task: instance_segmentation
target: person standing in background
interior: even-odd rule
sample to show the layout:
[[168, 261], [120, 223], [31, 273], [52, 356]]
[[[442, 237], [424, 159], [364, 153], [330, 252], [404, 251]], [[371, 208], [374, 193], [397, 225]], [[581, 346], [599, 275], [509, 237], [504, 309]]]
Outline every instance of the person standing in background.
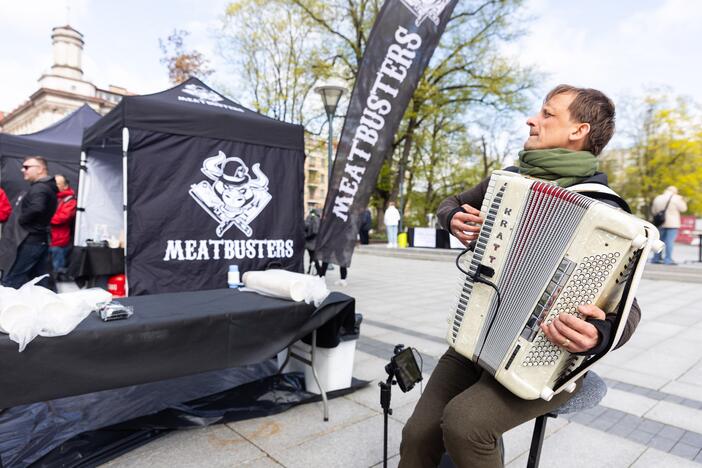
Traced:
[[[46, 160], [39, 156], [29, 156], [24, 159], [21, 169], [25, 180], [31, 184], [29, 190], [15, 201], [15, 211], [12, 215], [0, 240], [0, 268], [3, 272], [2, 285], [9, 287], [18, 288], [31, 279], [49, 272], [48, 256], [50, 221], [56, 210], [58, 189], [54, 178], [49, 176]], [[54, 289], [53, 281], [45, 278], [37, 284]]]
[[359, 230], [360, 242], [363, 245], [369, 245], [369, 233], [371, 229], [372, 225], [372, 217], [371, 212], [367, 207], [363, 213], [361, 217], [361, 221]]
[[681, 224], [680, 218], [680, 214], [687, 210], [687, 205], [684, 199], [678, 193], [678, 189], [674, 186], [668, 186], [664, 192], [656, 197], [652, 203], [651, 212], [654, 213], [665, 212], [665, 220], [659, 228], [661, 240], [665, 243], [665, 258], [663, 259], [661, 253], [656, 253], [653, 259], [653, 263], [662, 263], [670, 265], [676, 265], [672, 258], [674, 246], [674, 242]]
[[390, 202], [389, 205], [384, 214], [384, 223], [386, 227], [388, 241], [387, 248], [396, 248], [398, 245], [398, 227], [400, 219], [400, 214], [398, 210], [395, 206], [395, 202]]
[[56, 174], [55, 179], [59, 191], [57, 195], [58, 201], [58, 206], [51, 220], [51, 240], [49, 249], [51, 254], [52, 264], [54, 273], [57, 277], [66, 273], [66, 260], [72, 245], [72, 227], [75, 219], [77, 203], [75, 193], [71, 187], [67, 178], [60, 174]]
[[12, 212], [12, 207], [3, 189], [0, 188], [0, 223], [6, 222], [9, 218]]
[[320, 218], [318, 209], [312, 208], [309, 213], [304, 222], [305, 240], [305, 247], [309, 255], [310, 261], [307, 271], [309, 275], [313, 264], [315, 268], [315, 275], [320, 275], [321, 269], [319, 262], [315, 257], [316, 242], [316, 238], [319, 231], [320, 223]]

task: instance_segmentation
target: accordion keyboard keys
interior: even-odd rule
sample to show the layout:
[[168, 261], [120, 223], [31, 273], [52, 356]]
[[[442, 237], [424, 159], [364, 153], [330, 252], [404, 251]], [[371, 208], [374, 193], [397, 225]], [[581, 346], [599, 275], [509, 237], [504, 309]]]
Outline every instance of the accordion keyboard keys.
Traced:
[[[495, 195], [484, 218], [480, 233], [476, 243], [468, 270], [469, 276], [462, 275], [462, 279], [459, 283], [460, 290], [458, 296], [454, 314], [449, 317], [449, 323], [452, 327], [449, 336], [449, 343], [453, 342], [459, 333], [461, 323], [471, 295], [474, 281], [472, 277], [476, 272], [482, 261], [492, 229], [494, 225], [502, 200], [505, 188], [504, 185]], [[490, 193], [494, 189], [494, 185], [489, 187]]]
[[[599, 294], [603, 284], [620, 255], [619, 253], [610, 253], [585, 257], [576, 265], [572, 262], [567, 266], [563, 260], [552, 281], [546, 289], [546, 293], [554, 293], [553, 282], [558, 278], [559, 282], [565, 286], [546, 319], [546, 323], [550, 324], [560, 314], [569, 314], [581, 317], [576, 308], [582, 304], [591, 304], [595, 297]], [[522, 365], [551, 365], [555, 363], [555, 359], [543, 359], [544, 353], [553, 354], [557, 358], [560, 353], [560, 348], [547, 340], [541, 330], [536, 328], [537, 336], [535, 340], [536, 345], [525, 357]], [[573, 271], [566, 284], [564, 280], [569, 271]], [[537, 327], [542, 321], [538, 321]], [[522, 336], [526, 338], [523, 331]], [[565, 264], [567, 268], [562, 268]]]

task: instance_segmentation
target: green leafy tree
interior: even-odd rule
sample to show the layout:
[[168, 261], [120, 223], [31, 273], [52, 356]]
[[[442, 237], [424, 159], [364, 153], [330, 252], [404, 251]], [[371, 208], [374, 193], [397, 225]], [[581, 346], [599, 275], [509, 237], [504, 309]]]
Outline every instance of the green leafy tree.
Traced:
[[688, 200], [688, 213], [702, 214], [702, 127], [699, 112], [695, 113], [695, 106], [686, 99], [681, 97], [672, 98], [667, 93], [659, 91], [648, 95], [628, 119], [636, 123], [629, 131], [632, 143], [624, 149], [608, 152], [604, 159], [604, 166], [612, 178], [612, 186], [629, 201], [633, 208], [642, 216], [650, 217], [650, 207], [654, 198], [670, 185], [677, 186], [680, 194]]

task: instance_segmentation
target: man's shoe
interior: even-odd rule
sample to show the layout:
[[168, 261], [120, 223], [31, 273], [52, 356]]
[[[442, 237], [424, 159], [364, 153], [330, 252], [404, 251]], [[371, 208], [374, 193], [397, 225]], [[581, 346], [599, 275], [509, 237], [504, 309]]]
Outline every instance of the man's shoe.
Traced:
[[342, 279], [335, 281], [335, 285], [344, 287], [347, 286], [347, 280], [343, 279]]

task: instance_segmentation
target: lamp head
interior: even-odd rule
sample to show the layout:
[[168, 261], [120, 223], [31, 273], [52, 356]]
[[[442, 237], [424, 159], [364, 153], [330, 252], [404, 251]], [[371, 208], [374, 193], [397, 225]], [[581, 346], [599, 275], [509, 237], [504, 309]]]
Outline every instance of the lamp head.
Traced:
[[335, 80], [335, 83], [328, 82], [320, 85], [314, 88], [315, 91], [320, 94], [327, 114], [330, 115], [334, 115], [340, 99], [346, 89], [342, 84]]

